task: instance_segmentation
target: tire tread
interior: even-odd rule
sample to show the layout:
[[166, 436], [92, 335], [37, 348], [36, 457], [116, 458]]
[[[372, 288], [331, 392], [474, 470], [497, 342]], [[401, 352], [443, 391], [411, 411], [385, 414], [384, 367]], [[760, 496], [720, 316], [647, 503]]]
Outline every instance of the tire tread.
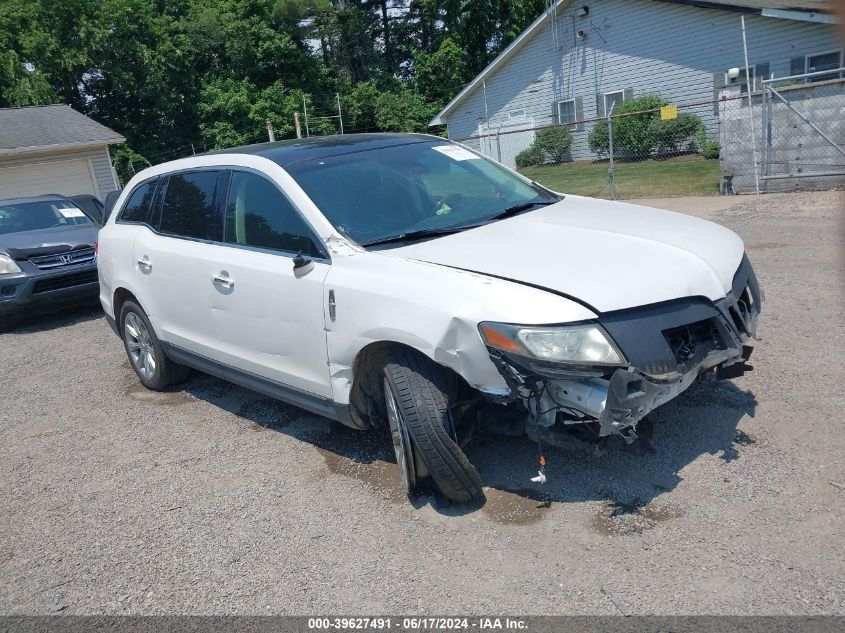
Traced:
[[435, 484], [445, 496], [454, 501], [464, 503], [484, 498], [480, 477], [477, 471], [447, 430], [445, 422], [449, 411], [449, 392], [448, 377], [442, 369], [427, 358], [412, 352], [401, 350], [390, 355], [385, 364], [385, 372], [401, 411], [413, 443], [424, 461]]

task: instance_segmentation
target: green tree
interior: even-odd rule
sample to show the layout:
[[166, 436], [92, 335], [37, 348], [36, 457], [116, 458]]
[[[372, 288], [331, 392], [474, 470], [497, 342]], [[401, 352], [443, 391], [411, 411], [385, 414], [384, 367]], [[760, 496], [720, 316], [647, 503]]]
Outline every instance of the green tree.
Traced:
[[376, 122], [380, 130], [398, 132], [426, 132], [430, 121], [437, 112], [437, 106], [427, 103], [422, 96], [409, 90], [403, 90], [395, 93], [384, 92], [379, 96], [376, 105]]
[[451, 37], [446, 37], [440, 44], [437, 50], [431, 54], [427, 54], [421, 51], [415, 51], [413, 59], [415, 89], [427, 99], [443, 105], [458, 93], [465, 82], [467, 63], [467, 57], [465, 51], [460, 48]]

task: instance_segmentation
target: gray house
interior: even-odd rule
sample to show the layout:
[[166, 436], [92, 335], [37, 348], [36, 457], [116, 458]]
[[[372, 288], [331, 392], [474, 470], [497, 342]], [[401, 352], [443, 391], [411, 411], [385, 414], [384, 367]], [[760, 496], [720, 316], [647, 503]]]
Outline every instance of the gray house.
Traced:
[[[751, 79], [758, 90], [762, 79], [842, 67], [844, 47], [837, 33], [836, 19], [826, 11], [826, 2], [816, 0], [557, 0], [434, 118], [430, 125], [447, 125], [449, 137], [456, 140], [510, 134], [511, 142], [498, 145], [498, 159], [513, 166], [513, 156], [533, 140], [533, 128], [572, 122], [573, 137], [572, 158], [589, 157], [584, 121], [601, 117], [616, 103], [642, 94], [655, 92], [676, 104], [703, 103], [695, 111], [712, 131], [718, 124], [720, 113], [717, 101], [731, 82], [737, 92], [747, 89], [740, 15], [745, 17]], [[729, 69], [741, 69], [739, 77], [730, 77]]]
[[49, 105], [32, 107], [0, 109], [0, 199], [54, 193], [66, 195], [91, 194], [103, 200], [109, 192], [119, 189], [117, 177], [112, 167], [108, 145], [126, 142], [124, 137], [65, 105]]

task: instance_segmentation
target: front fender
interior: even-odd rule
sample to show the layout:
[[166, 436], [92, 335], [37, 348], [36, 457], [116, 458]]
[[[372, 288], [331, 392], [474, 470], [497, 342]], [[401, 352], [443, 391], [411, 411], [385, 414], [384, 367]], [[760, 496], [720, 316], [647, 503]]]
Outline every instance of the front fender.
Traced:
[[583, 306], [558, 295], [514, 282], [428, 263], [385, 256], [371, 252], [355, 252], [342, 255], [336, 254], [325, 284], [326, 306], [331, 295], [334, 301], [334, 319], [329, 311], [326, 315], [328, 357], [334, 400], [340, 404], [348, 404], [352, 386], [355, 360], [362, 349], [373, 343], [387, 341], [407, 345], [461, 375], [470, 386], [490, 395], [505, 396], [511, 391], [492, 361], [477, 329], [479, 322], [488, 320], [524, 324], [553, 324], [597, 318], [595, 314]]

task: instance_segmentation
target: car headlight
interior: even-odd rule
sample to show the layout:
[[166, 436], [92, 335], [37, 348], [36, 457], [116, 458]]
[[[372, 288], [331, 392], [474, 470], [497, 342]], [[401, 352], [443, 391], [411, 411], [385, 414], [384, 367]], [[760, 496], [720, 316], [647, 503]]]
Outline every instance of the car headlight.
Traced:
[[12, 274], [22, 272], [20, 268], [12, 258], [5, 254], [0, 254], [0, 275], [7, 274]]
[[481, 336], [488, 346], [514, 354], [551, 362], [572, 363], [591, 365], [622, 365], [626, 362], [624, 356], [605, 333], [601, 327], [596, 324], [588, 324], [552, 326], [522, 326], [489, 322], [484, 322], [479, 325]]

